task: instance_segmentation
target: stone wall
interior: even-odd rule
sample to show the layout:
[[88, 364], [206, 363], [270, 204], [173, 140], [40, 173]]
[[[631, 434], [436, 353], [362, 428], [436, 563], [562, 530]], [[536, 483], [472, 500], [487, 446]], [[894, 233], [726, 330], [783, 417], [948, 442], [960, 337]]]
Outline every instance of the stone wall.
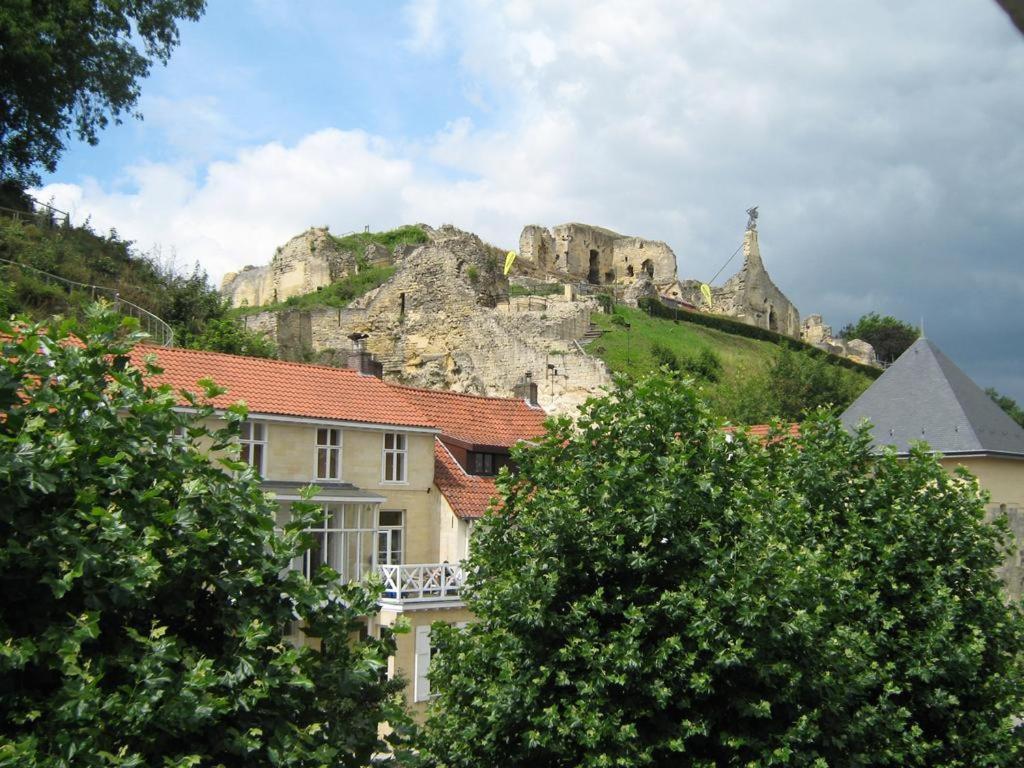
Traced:
[[599, 285], [627, 285], [645, 273], [658, 287], [675, 284], [677, 273], [676, 256], [667, 244], [638, 237], [625, 236], [604, 228], [578, 223], [567, 223], [550, 229], [535, 225], [524, 227], [520, 239], [521, 270], [528, 273], [544, 273]]
[[[338, 247], [326, 228], [312, 228], [293, 238], [277, 249], [269, 265], [262, 267], [246, 266], [241, 272], [225, 274], [220, 290], [233, 306], [259, 306], [281, 301], [293, 296], [312, 292], [359, 270], [354, 254]], [[367, 255], [372, 263], [387, 263], [391, 257], [385, 248], [383, 255], [375, 251]]]

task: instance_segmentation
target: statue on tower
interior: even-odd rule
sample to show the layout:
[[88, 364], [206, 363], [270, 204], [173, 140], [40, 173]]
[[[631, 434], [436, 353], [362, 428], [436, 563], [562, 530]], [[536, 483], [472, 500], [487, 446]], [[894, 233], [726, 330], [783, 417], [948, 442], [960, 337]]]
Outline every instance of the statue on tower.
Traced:
[[745, 210], [748, 215], [748, 220], [746, 228], [749, 231], [756, 231], [757, 227], [758, 211], [757, 205]]

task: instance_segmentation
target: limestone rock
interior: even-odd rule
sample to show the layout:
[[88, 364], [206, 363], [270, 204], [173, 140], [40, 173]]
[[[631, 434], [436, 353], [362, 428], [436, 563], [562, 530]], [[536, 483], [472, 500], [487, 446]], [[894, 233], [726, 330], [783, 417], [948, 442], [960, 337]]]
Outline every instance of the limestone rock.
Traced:
[[233, 306], [257, 306], [282, 301], [292, 296], [312, 292], [358, 270], [356, 259], [352, 253], [339, 248], [325, 227], [314, 227], [294, 237], [277, 249], [269, 265], [262, 267], [247, 267], [238, 273], [228, 273], [222, 282], [221, 291]]
[[638, 308], [640, 299], [645, 298], [656, 298], [658, 295], [658, 291], [648, 275], [644, 273], [627, 286], [623, 293], [623, 303], [634, 308]]

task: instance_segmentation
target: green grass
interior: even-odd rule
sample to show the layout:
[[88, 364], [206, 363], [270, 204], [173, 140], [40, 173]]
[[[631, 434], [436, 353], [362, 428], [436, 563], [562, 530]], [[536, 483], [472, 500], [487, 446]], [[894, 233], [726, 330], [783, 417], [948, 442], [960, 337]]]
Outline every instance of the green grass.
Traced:
[[331, 236], [332, 241], [340, 248], [351, 252], [355, 255], [357, 262], [361, 262], [365, 257], [366, 249], [372, 242], [383, 246], [389, 250], [393, 250], [396, 246], [410, 244], [416, 245], [425, 243], [430, 239], [423, 229], [414, 225], [406, 225], [387, 231], [381, 232], [355, 233], [339, 237]]
[[[592, 315], [592, 321], [606, 333], [591, 344], [588, 350], [605, 361], [612, 371], [636, 377], [655, 370], [658, 366], [652, 351], [655, 344], [660, 344], [681, 358], [698, 356], [703, 349], [709, 349], [717, 355], [723, 366], [722, 378], [726, 380], [754, 368], [763, 369], [775, 358], [776, 346], [770, 343], [737, 336], [716, 330], [652, 317], [641, 311], [617, 305], [614, 315], [600, 314]], [[613, 321], [617, 317], [630, 324], [629, 330]]]
[[[687, 360], [695, 360], [705, 350], [710, 350], [722, 365], [717, 381], [697, 381], [714, 411], [736, 423], [755, 423], [764, 421], [776, 414], [769, 371], [782, 352], [779, 346], [771, 342], [736, 335], [690, 323], [653, 317], [642, 311], [616, 305], [614, 315], [594, 314], [591, 320], [606, 333], [587, 347], [589, 352], [605, 361], [613, 372], [638, 378], [660, 367], [654, 349], [659, 346], [675, 355], [685, 370]], [[833, 372], [845, 382], [846, 399], [851, 399], [869, 386], [872, 380], [868, 375], [840, 366]], [[817, 364], [834, 369], [823, 361]], [[629, 323], [628, 331], [622, 323]]]

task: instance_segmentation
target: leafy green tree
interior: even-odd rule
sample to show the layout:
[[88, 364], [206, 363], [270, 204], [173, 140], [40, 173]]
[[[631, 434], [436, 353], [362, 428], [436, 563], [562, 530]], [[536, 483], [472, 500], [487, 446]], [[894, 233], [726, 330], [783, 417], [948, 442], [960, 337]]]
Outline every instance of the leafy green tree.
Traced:
[[[245, 408], [229, 408], [226, 428], [212, 431], [203, 424], [212, 412], [194, 395], [195, 417], [175, 412], [177, 396], [166, 388], [149, 388], [141, 371], [127, 357], [138, 336], [124, 331], [128, 325], [101, 308], [90, 311], [92, 326], [71, 339], [67, 325], [52, 321], [48, 332], [40, 326], [0, 323], [0, 665], [0, 767], [71, 766], [363, 766], [381, 746], [376, 729], [383, 719], [400, 720], [395, 698], [399, 683], [385, 681], [385, 662], [394, 649], [393, 637], [357, 639], [363, 616], [375, 612], [375, 594], [361, 585], [338, 585], [337, 575], [325, 567], [309, 581], [287, 567], [292, 557], [311, 544], [304, 530], [318, 515], [313, 504], [298, 504], [292, 522], [275, 531], [275, 506], [265, 498], [251, 469], [229, 456]], [[320, 651], [291, 644], [285, 632], [297, 621], [322, 642]], [[204, 397], [220, 392], [211, 382]]]
[[431, 687], [438, 695], [427, 725], [425, 754], [438, 766], [801, 766], [1020, 766], [1022, 736], [1014, 718], [1024, 710], [1021, 681], [1024, 622], [1017, 606], [1005, 605], [995, 573], [1007, 531], [983, 523], [983, 496], [968, 474], [950, 475], [925, 451], [916, 450], [905, 460], [874, 454], [867, 434], [850, 435], [831, 417], [819, 415], [805, 422], [799, 441], [777, 433], [765, 442], [725, 433], [692, 389], [676, 376], [658, 376], [631, 384], [621, 379], [609, 398], [589, 401], [577, 423], [558, 419], [535, 447], [515, 450], [516, 473], [497, 479], [504, 509], [486, 516], [474, 534], [466, 601], [479, 620], [462, 629], [435, 624]]
[[198, 349], [257, 357], [272, 358], [277, 356], [277, 346], [264, 335], [247, 329], [237, 321], [227, 318], [210, 320], [199, 335], [190, 340], [189, 346]]
[[840, 332], [840, 337], [847, 339], [860, 339], [871, 344], [879, 360], [885, 363], [892, 363], [920, 336], [919, 330], [910, 324], [890, 316], [881, 316], [874, 311], [862, 316], [856, 323], [845, 326]]
[[1003, 409], [1015, 422], [1024, 427], [1024, 411], [1013, 398], [1001, 394], [994, 388], [988, 388], [985, 391], [993, 401]]
[[147, 77], [155, 60], [165, 64], [179, 40], [178, 20], [197, 20], [205, 10], [205, 0], [134, 0], [128, 3], [105, 0], [14, 0], [0, 5], [0, 177], [17, 179], [24, 184], [39, 182], [38, 167], [53, 172], [69, 135], [96, 145], [99, 131], [134, 110], [140, 95], [139, 81]]

